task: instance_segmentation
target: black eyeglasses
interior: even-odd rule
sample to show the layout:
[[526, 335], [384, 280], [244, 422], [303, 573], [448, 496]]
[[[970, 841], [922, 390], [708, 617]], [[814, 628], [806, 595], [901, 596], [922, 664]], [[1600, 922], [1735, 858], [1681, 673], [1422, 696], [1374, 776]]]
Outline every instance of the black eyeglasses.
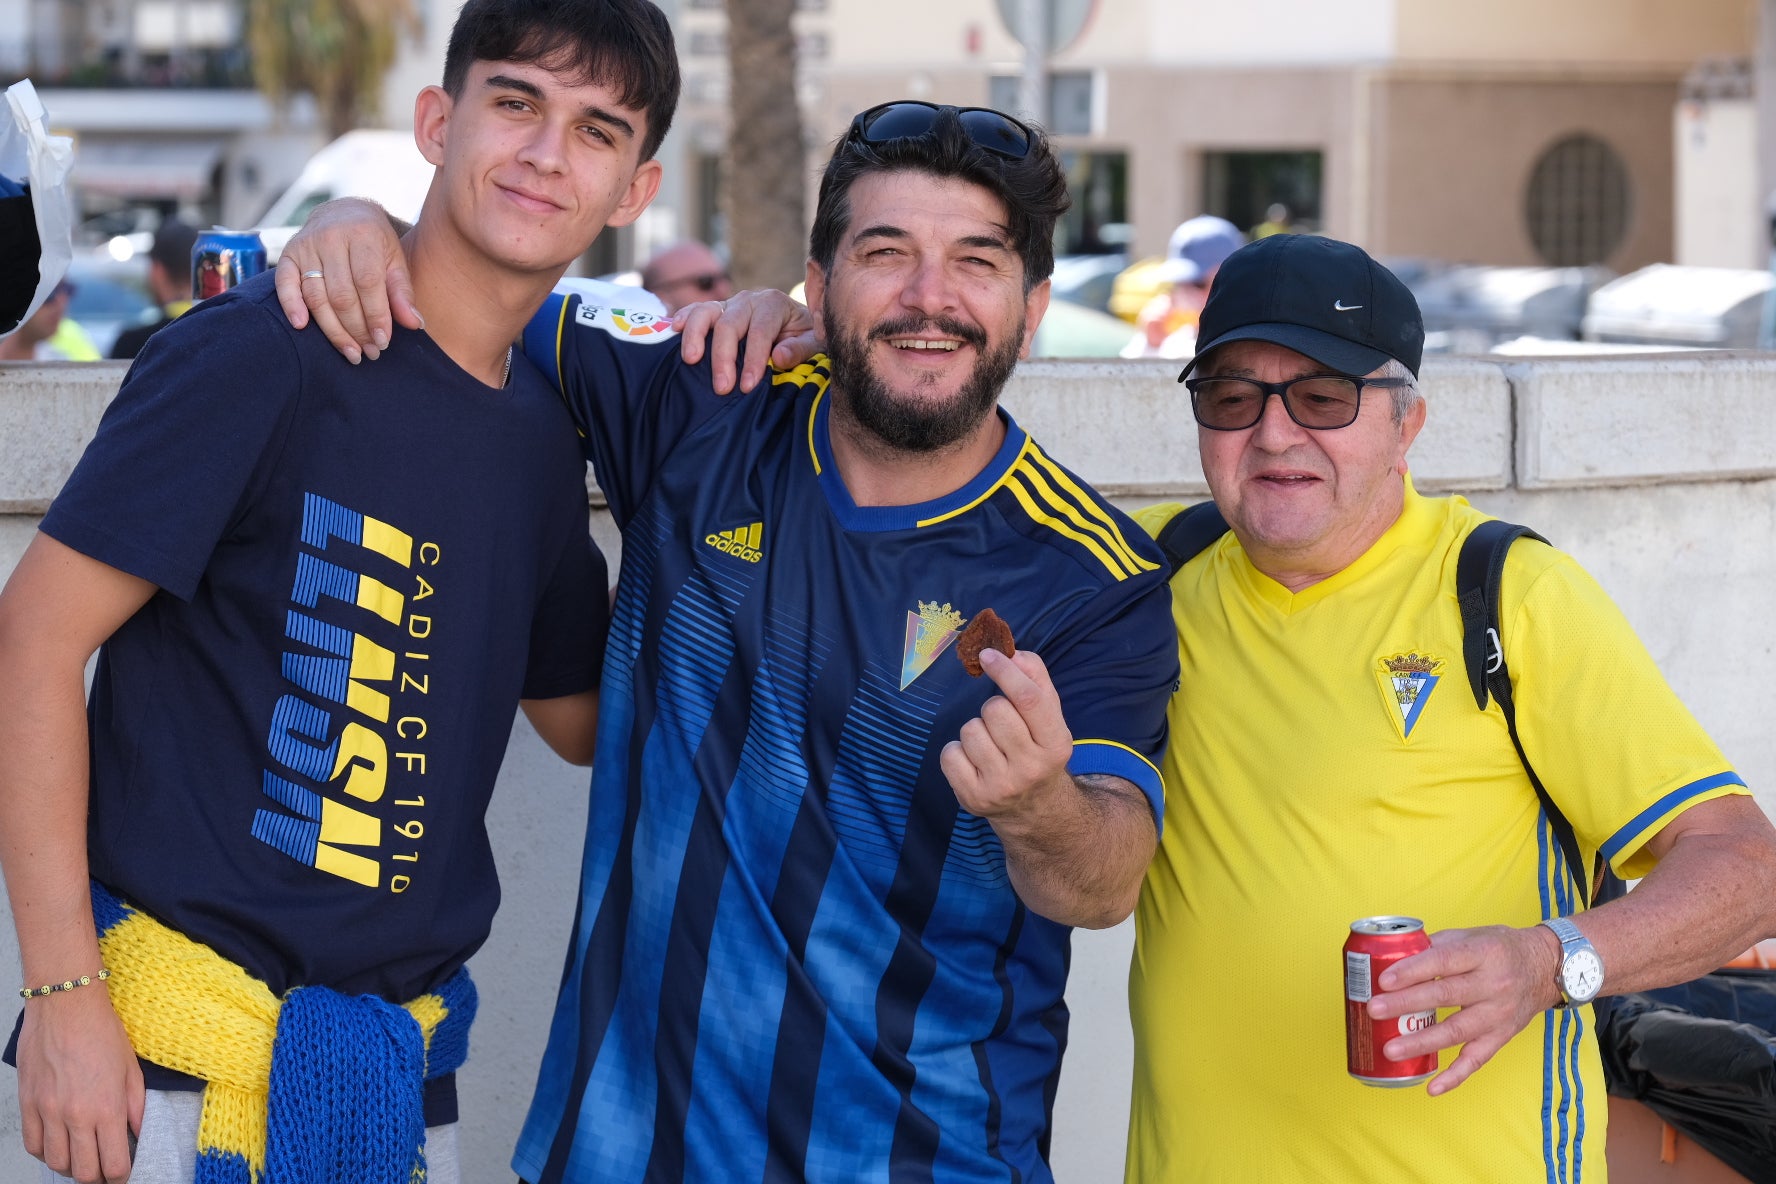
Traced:
[[1030, 128], [1015, 119], [991, 108], [938, 105], [915, 100], [905, 100], [882, 104], [858, 114], [851, 123], [847, 138], [876, 146], [900, 139], [922, 137], [931, 133], [941, 112], [950, 111], [956, 114], [963, 130], [976, 146], [1010, 160], [1022, 160], [1029, 154], [1034, 138]]
[[686, 276], [660, 282], [658, 287], [673, 287], [683, 285], [692, 285], [699, 293], [710, 293], [720, 284], [731, 281], [729, 275], [723, 271], [722, 273], [709, 273]]
[[1332, 374], [1318, 374], [1299, 377], [1283, 383], [1269, 383], [1238, 377], [1197, 377], [1184, 380], [1192, 398], [1193, 413], [1200, 426], [1216, 431], [1238, 431], [1258, 424], [1270, 395], [1279, 396], [1289, 417], [1301, 427], [1316, 430], [1329, 430], [1347, 427], [1356, 420], [1364, 387], [1397, 388], [1407, 384], [1400, 378], [1363, 378]]

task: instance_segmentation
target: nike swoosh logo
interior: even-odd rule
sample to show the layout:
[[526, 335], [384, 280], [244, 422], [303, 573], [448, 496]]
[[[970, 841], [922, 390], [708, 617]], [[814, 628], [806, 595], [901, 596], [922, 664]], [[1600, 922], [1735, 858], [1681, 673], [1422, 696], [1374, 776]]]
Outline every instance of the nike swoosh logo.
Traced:
[[1365, 306], [1359, 305], [1344, 305], [1341, 300], [1335, 302], [1333, 307], [1335, 311], [1352, 311], [1361, 309]]

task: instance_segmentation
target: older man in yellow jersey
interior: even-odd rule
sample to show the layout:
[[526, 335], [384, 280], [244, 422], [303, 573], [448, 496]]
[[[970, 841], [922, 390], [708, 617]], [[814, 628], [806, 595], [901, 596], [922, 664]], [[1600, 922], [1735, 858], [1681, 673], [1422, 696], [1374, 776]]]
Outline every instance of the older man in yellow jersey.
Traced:
[[[1498, 615], [1524, 753], [1576, 837], [1581, 868], [1565, 857], [1494, 700], [1482, 711], [1466, 687], [1454, 569], [1464, 538], [1487, 517], [1458, 498], [1425, 498], [1414, 490], [1406, 456], [1427, 415], [1416, 385], [1424, 331], [1408, 289], [1359, 248], [1320, 237], [1275, 235], [1230, 256], [1201, 315], [1200, 350], [1186, 371], [1208, 484], [1230, 529], [1184, 564], [1172, 581], [1183, 675], [1171, 709], [1167, 827], [1138, 909], [1131, 994], [1137, 1054], [1127, 1173], [1132, 1181], [1602, 1181], [1606, 1106], [1590, 998], [1684, 981], [1776, 932], [1776, 834], [1732, 768], [1666, 684], [1616, 607], [1570, 557], [1533, 540], [1509, 548]], [[1383, 912], [1424, 918], [1432, 948], [1383, 972], [1368, 1010], [1379, 1022], [1438, 1008], [1441, 1023], [1389, 1039], [1384, 1051], [1396, 1060], [1442, 1050], [1441, 1072], [1422, 1087], [1371, 1089], [1346, 1074], [1339, 948], [1353, 919]], [[1586, 910], [1585, 871], [1596, 856], [1641, 884], [1624, 897]], [[1156, 533], [1179, 507], [1149, 509], [1143, 523]]]

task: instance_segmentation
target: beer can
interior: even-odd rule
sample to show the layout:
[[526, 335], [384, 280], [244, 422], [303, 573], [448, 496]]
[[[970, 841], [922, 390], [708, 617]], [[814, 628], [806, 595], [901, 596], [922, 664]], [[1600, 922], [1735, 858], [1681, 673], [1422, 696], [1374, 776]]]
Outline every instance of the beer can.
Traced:
[[267, 264], [266, 249], [258, 233], [229, 231], [221, 228], [213, 228], [199, 234], [192, 249], [192, 300], [200, 301], [221, 293], [265, 271]]
[[1385, 1056], [1381, 1049], [1396, 1036], [1421, 1031], [1436, 1023], [1436, 1011], [1417, 1012], [1386, 1020], [1373, 1020], [1366, 1009], [1380, 975], [1392, 964], [1431, 947], [1421, 920], [1402, 916], [1375, 916], [1353, 922], [1343, 950], [1345, 984], [1348, 1073], [1366, 1085], [1394, 1088], [1416, 1085], [1437, 1074], [1439, 1058], [1435, 1052], [1399, 1062]]

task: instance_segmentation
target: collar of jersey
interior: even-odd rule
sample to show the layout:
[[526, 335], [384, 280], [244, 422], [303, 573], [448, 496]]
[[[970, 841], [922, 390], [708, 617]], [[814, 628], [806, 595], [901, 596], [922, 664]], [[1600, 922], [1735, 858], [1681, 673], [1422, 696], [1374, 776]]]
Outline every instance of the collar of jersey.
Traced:
[[996, 410], [1007, 430], [1004, 441], [988, 465], [964, 486], [941, 498], [911, 505], [880, 507], [859, 507], [852, 499], [839, 474], [830, 445], [830, 388], [816, 397], [810, 410], [809, 445], [818, 482], [834, 515], [844, 529], [856, 531], [885, 531], [913, 529], [957, 516], [984, 500], [1006, 479], [1028, 442], [1028, 437], [1002, 408]]
[[1258, 597], [1284, 614], [1301, 611], [1359, 581], [1382, 565], [1402, 547], [1424, 548], [1438, 533], [1441, 523], [1441, 502], [1430, 501], [1418, 495], [1408, 474], [1404, 479], [1404, 501], [1401, 514], [1374, 544], [1353, 562], [1331, 576], [1295, 593], [1256, 568], [1241, 549], [1239, 555], [1238, 568], [1248, 588]]

